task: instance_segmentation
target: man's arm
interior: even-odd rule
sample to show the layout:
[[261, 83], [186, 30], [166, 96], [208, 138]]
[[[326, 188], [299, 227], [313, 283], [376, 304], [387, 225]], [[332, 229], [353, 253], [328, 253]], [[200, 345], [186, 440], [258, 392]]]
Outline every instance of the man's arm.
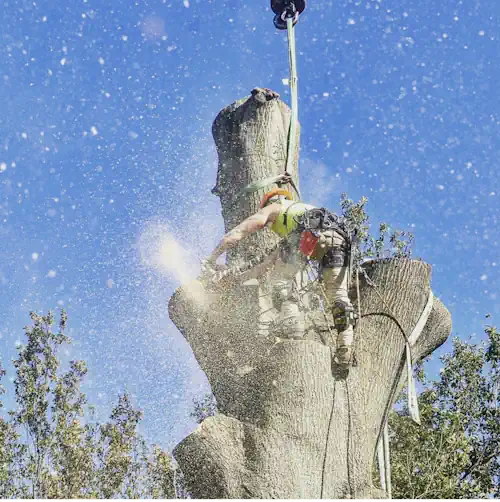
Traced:
[[280, 211], [280, 204], [271, 204], [246, 219], [224, 236], [208, 258], [207, 261], [214, 263], [216, 262], [217, 258], [227, 250], [234, 247], [245, 237], [262, 229], [266, 226], [274, 222]]

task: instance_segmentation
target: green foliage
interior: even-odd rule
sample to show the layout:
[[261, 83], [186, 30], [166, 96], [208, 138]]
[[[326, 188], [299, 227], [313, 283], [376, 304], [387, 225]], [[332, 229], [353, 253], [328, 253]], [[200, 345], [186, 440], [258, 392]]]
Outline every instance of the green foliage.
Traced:
[[163, 498], [175, 498], [175, 488], [174, 472], [172, 468], [171, 459], [167, 453], [163, 451], [158, 447], [154, 446], [151, 458], [149, 459], [147, 464], [148, 472], [148, 480], [146, 498]]
[[[128, 394], [120, 395], [108, 422], [101, 424], [94, 422], [93, 412], [80, 388], [87, 371], [84, 361], [70, 361], [68, 370], [61, 374], [57, 352], [60, 345], [72, 343], [64, 333], [68, 317], [62, 312], [57, 332], [53, 332], [54, 318], [50, 312], [46, 317], [31, 313], [33, 325], [25, 329], [27, 344], [18, 348], [18, 357], [13, 361], [16, 372], [14, 382], [17, 408], [9, 413], [9, 420], [0, 418], [0, 498], [174, 498], [173, 466], [170, 456], [156, 445], [149, 447], [137, 431], [143, 413], [134, 408]], [[6, 374], [0, 365], [0, 378]], [[0, 395], [5, 390], [0, 386]]]
[[414, 236], [411, 232], [395, 230], [385, 223], [380, 223], [378, 230], [378, 237], [375, 238], [370, 232], [370, 226], [369, 217], [365, 209], [368, 199], [364, 196], [357, 203], [348, 198], [346, 193], [341, 193], [341, 202], [342, 214], [351, 233], [356, 235], [359, 245], [355, 248], [353, 257], [354, 263], [359, 264], [368, 259], [395, 258], [411, 258], [411, 248], [414, 240]]
[[409, 420], [404, 411], [393, 413], [390, 419], [393, 493], [396, 498], [487, 498], [500, 496], [500, 404], [498, 392], [500, 377], [500, 335], [495, 327], [487, 326], [485, 330], [488, 340], [486, 344], [478, 345], [453, 339], [453, 352], [442, 357], [443, 366], [439, 380], [432, 382], [423, 379], [424, 389], [419, 398], [422, 425], [418, 426]]
[[[19, 435], [12, 424], [0, 417], [0, 499], [28, 497], [27, 487], [17, 481], [21, 477], [25, 474], [24, 468], [22, 460], [26, 453], [26, 447], [19, 442]], [[2, 376], [6, 373], [2, 370], [0, 373]]]

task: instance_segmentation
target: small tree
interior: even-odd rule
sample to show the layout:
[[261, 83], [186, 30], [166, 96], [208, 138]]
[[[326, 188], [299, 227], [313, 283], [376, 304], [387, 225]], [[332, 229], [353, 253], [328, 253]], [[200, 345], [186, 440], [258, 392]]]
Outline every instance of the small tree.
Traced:
[[411, 232], [396, 230], [386, 223], [380, 222], [378, 229], [378, 237], [375, 237], [371, 231], [371, 225], [365, 207], [368, 202], [368, 198], [362, 197], [357, 203], [350, 199], [346, 193], [341, 193], [341, 203], [342, 215], [345, 219], [347, 225], [351, 232], [355, 237], [357, 244], [354, 248], [354, 254], [353, 259], [354, 263], [359, 264], [368, 259], [377, 259], [393, 257], [396, 258], [411, 258], [411, 247], [414, 240], [414, 236]]
[[[172, 498], [175, 494], [173, 483], [172, 465], [169, 455], [156, 445], [149, 447], [136, 430], [143, 414], [134, 408], [128, 394], [120, 395], [107, 423], [99, 424], [94, 421], [93, 412], [80, 388], [87, 371], [85, 361], [70, 361], [68, 370], [60, 375], [57, 348], [72, 341], [64, 333], [67, 321], [66, 313], [62, 312], [57, 332], [53, 332], [54, 318], [50, 312], [46, 317], [31, 313], [33, 325], [25, 329], [27, 344], [19, 347], [19, 355], [14, 361], [17, 376], [14, 380], [17, 408], [9, 414], [10, 420], [0, 419], [0, 498], [61, 498]], [[0, 366], [0, 378], [6, 373]], [[0, 386], [0, 395], [5, 390]]]
[[124, 395], [119, 397], [119, 401], [111, 413], [111, 421], [100, 428], [100, 435], [98, 443], [98, 456], [101, 467], [98, 472], [99, 486], [99, 494], [104, 498], [110, 498], [115, 494], [120, 492], [120, 488], [126, 479], [128, 473], [133, 461], [131, 456], [136, 438], [136, 427], [142, 417], [142, 413], [133, 409], [128, 396]]
[[[27, 496], [27, 489], [26, 485], [19, 481], [23, 476], [21, 459], [26, 453], [26, 447], [19, 442], [20, 437], [12, 423], [0, 417], [0, 498], [19, 498]], [[6, 374], [0, 362], [0, 380]], [[5, 389], [0, 383], [0, 395], [5, 394]], [[0, 400], [0, 409], [3, 409], [3, 404]]]
[[57, 384], [57, 371], [59, 363], [56, 357], [57, 346], [70, 340], [63, 333], [66, 322], [66, 315], [62, 313], [58, 333], [52, 333], [53, 317], [51, 313], [44, 317], [31, 312], [31, 318], [34, 323], [33, 327], [26, 327], [25, 332], [28, 339], [28, 344], [20, 349], [18, 358], [13, 362], [18, 376], [14, 379], [16, 398], [18, 407], [12, 417], [15, 425], [24, 429], [27, 448], [26, 470], [30, 485], [31, 497], [36, 498], [46, 498], [52, 495], [49, 488], [53, 483], [49, 460], [51, 447], [53, 442], [53, 430], [49, 411], [51, 394]]
[[161, 499], [172, 498], [176, 498], [174, 473], [175, 471], [172, 467], [172, 461], [169, 455], [157, 446], [153, 444], [152, 454], [147, 463], [147, 480], [145, 494], [145, 498]]

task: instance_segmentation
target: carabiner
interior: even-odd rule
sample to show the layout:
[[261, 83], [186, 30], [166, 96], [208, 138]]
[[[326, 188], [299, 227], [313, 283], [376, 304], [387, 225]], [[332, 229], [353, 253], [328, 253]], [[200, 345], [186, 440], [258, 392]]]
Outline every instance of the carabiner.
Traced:
[[273, 21], [276, 28], [282, 30], [287, 30], [287, 19], [291, 18], [294, 26], [298, 22], [299, 16], [305, 8], [305, 0], [271, 0], [271, 8], [275, 14], [274, 20]]
[[293, 5], [293, 9], [300, 15], [304, 10], [306, 6], [305, 0], [271, 0], [271, 8], [275, 14], [281, 15], [283, 12]]

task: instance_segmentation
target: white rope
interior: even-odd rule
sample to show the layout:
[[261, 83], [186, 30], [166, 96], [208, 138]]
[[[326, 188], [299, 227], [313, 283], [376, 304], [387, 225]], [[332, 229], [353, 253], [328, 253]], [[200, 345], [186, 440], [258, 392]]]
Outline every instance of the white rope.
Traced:
[[410, 348], [414, 346], [422, 332], [422, 331], [426, 324], [433, 307], [433, 295], [432, 290], [429, 290], [429, 295], [425, 306], [418, 320], [409, 337], [406, 346], [407, 372], [408, 372], [408, 404], [410, 416], [413, 421], [420, 425], [420, 419], [417, 395], [413, 375], [412, 361], [411, 357]]
[[409, 337], [409, 342], [413, 347], [418, 339], [425, 325], [432, 310], [433, 304], [433, 299], [434, 299], [432, 291], [430, 290], [427, 302], [417, 323], [411, 333]]

